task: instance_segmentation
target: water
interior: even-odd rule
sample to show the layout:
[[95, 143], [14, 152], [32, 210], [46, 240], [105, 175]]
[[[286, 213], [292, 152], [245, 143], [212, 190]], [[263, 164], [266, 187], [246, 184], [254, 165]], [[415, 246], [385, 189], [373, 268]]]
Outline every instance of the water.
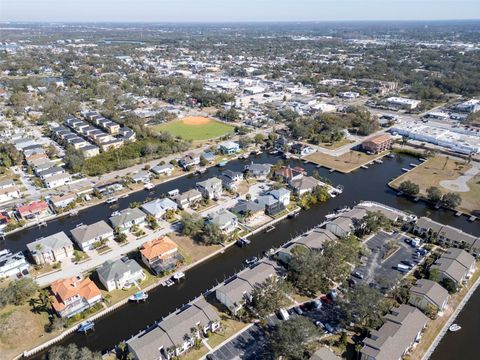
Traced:
[[[245, 259], [254, 256], [259, 256], [264, 251], [272, 247], [277, 247], [299, 234], [324, 221], [324, 216], [336, 209], [346, 206], [352, 206], [363, 200], [377, 201], [401, 209], [411, 211], [419, 216], [427, 215], [438, 221], [449, 224], [475, 234], [480, 235], [478, 224], [468, 222], [465, 217], [456, 217], [449, 211], [431, 209], [422, 202], [414, 203], [397, 195], [385, 185], [393, 178], [401, 174], [401, 168], [417, 160], [404, 156], [393, 159], [385, 159], [383, 164], [372, 165], [368, 170], [360, 169], [351, 174], [330, 173], [324, 169], [317, 169], [321, 175], [329, 178], [333, 184], [341, 184], [345, 187], [343, 194], [323, 204], [316, 206], [294, 219], [288, 219], [278, 223], [273, 231], [256, 235], [251, 238], [253, 244], [244, 248], [233, 247], [186, 272], [186, 279], [179, 285], [169, 288], [159, 287], [151, 291], [147, 302], [139, 304], [128, 304], [96, 321], [95, 332], [87, 335], [73, 334], [58, 343], [64, 345], [73, 342], [80, 346], [87, 346], [91, 349], [99, 351], [110, 349], [123, 340], [127, 339], [214, 286], [243, 268]], [[13, 250], [23, 250], [27, 243], [41, 236], [45, 236], [66, 229], [71, 229], [81, 222], [86, 224], [107, 219], [113, 210], [106, 203], [79, 213], [78, 217], [73, 218], [67, 217], [49, 222], [48, 227], [40, 229], [35, 228], [27, 229], [7, 237], [2, 245]], [[148, 196], [153, 197], [177, 188], [183, 191], [194, 186], [195, 182], [215, 175], [227, 168], [236, 171], [241, 171], [250, 160], [237, 160], [230, 163], [224, 169], [212, 168], [200, 176], [190, 176], [157, 186], [151, 196], [145, 191], [141, 191], [125, 199], [119, 199], [118, 209], [126, 208], [131, 201], [143, 201]], [[258, 162], [277, 162], [279, 158], [264, 154], [254, 160]], [[290, 161], [292, 166], [300, 165], [311, 173], [316, 167], [296, 161]], [[462, 335], [469, 337], [468, 332], [461, 330]], [[477, 306], [480, 300], [476, 293]]]

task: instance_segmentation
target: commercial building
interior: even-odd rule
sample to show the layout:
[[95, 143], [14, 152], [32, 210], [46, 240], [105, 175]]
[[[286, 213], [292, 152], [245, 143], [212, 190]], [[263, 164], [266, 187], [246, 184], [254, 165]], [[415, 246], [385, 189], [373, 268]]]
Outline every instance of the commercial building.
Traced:
[[386, 99], [387, 103], [392, 106], [403, 109], [410, 110], [416, 109], [421, 102], [421, 101], [417, 100], [400, 97], [390, 97]]
[[382, 134], [373, 137], [366, 140], [362, 143], [362, 149], [368, 152], [374, 153], [375, 154], [380, 153], [389, 149], [390, 149], [393, 143], [393, 137], [388, 134]]

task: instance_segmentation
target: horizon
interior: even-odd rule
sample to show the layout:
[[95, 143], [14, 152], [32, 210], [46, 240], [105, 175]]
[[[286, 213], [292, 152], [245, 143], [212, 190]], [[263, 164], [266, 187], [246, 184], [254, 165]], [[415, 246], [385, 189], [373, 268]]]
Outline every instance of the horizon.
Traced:
[[388, 1], [380, 0], [298, 0], [294, 2], [290, 0], [204, 0], [200, 1], [190, 0], [96, 0], [86, 0], [79, 2], [68, 2], [60, 0], [1, 0], [0, 5], [0, 22], [17, 23], [43, 22], [56, 23], [223, 23], [330, 22], [405, 21], [439, 21], [480, 20], [480, 2], [473, 0], [392, 0]]

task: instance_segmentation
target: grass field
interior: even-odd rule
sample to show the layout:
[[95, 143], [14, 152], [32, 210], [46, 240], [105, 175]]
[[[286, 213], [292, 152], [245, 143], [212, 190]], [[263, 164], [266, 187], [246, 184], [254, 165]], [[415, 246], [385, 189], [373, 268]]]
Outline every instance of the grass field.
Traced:
[[174, 121], [152, 127], [155, 131], [164, 131], [176, 136], [180, 137], [186, 140], [199, 141], [206, 140], [219, 137], [227, 134], [233, 132], [234, 127], [215, 120], [203, 117], [188, 117], [183, 119]]
[[340, 156], [336, 157], [317, 152], [307, 156], [304, 159], [327, 168], [330, 169], [334, 169], [337, 171], [344, 173], [348, 173], [358, 168], [363, 165], [383, 156], [385, 154], [369, 155], [363, 152], [355, 151], [350, 151]]
[[[471, 168], [471, 165], [441, 156], [437, 156], [429, 159], [415, 168], [392, 181], [389, 185], [397, 189], [403, 181], [409, 180], [419, 185], [420, 189], [420, 195], [426, 196], [426, 189], [432, 186], [436, 186], [444, 193], [451, 191], [440, 184], [445, 180], [453, 180], [457, 179], [464, 174], [467, 170]], [[478, 214], [480, 207], [480, 172], [465, 183], [470, 191], [458, 192], [462, 200], [459, 210], [468, 213]]]
[[341, 140], [336, 142], [330, 143], [321, 143], [317, 145], [326, 149], [333, 150], [335, 150], [345, 145], [353, 143], [353, 141], [347, 139], [343, 139]]

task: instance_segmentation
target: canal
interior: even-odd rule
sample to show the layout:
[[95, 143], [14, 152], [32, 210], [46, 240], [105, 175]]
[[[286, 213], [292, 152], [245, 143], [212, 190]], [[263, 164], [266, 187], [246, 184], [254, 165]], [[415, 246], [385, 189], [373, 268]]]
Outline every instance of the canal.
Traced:
[[[62, 345], [72, 343], [100, 351], [112, 348], [123, 340], [128, 338], [165, 316], [242, 269], [246, 258], [260, 255], [263, 251], [273, 247], [277, 247], [299, 234], [324, 221], [324, 216], [335, 209], [347, 206], [352, 206], [363, 200], [377, 201], [394, 207], [412, 212], [419, 216], [426, 215], [440, 222], [451, 225], [480, 236], [478, 224], [468, 222], [465, 217], [456, 217], [449, 211], [431, 209], [422, 202], [414, 203], [395, 194], [386, 184], [401, 173], [401, 169], [416, 160], [406, 156], [399, 156], [394, 159], [385, 158], [383, 164], [376, 164], [367, 169], [360, 169], [350, 174], [330, 173], [324, 169], [317, 169], [320, 175], [328, 178], [336, 185], [340, 184], [344, 186], [344, 193], [303, 213], [295, 219], [287, 219], [277, 224], [274, 230], [268, 233], [261, 233], [251, 238], [252, 244], [245, 248], [233, 247], [186, 272], [186, 279], [180, 284], [171, 288], [157, 287], [150, 292], [148, 302], [139, 304], [128, 304], [96, 321], [95, 332], [87, 335], [72, 334], [58, 344]], [[106, 220], [114, 209], [106, 204], [102, 204], [83, 211], [76, 217], [67, 217], [51, 221], [46, 228], [33, 228], [24, 230], [7, 237], [2, 246], [18, 251], [25, 249], [25, 245], [39, 237], [74, 228], [79, 223], [87, 224], [101, 220]], [[183, 191], [194, 186], [195, 182], [216, 175], [224, 169], [211, 168], [205, 173], [198, 176], [189, 176], [159, 185], [150, 194], [144, 191], [133, 194], [125, 199], [119, 199], [118, 209], [126, 208], [133, 201], [143, 202], [148, 196], [153, 198], [176, 188]], [[253, 159], [232, 161], [225, 168], [240, 172], [249, 161], [277, 163], [279, 157], [263, 154]], [[292, 160], [289, 164], [302, 166], [310, 173], [316, 169], [314, 165]], [[478, 291], [475, 298], [478, 304], [479, 295]]]

